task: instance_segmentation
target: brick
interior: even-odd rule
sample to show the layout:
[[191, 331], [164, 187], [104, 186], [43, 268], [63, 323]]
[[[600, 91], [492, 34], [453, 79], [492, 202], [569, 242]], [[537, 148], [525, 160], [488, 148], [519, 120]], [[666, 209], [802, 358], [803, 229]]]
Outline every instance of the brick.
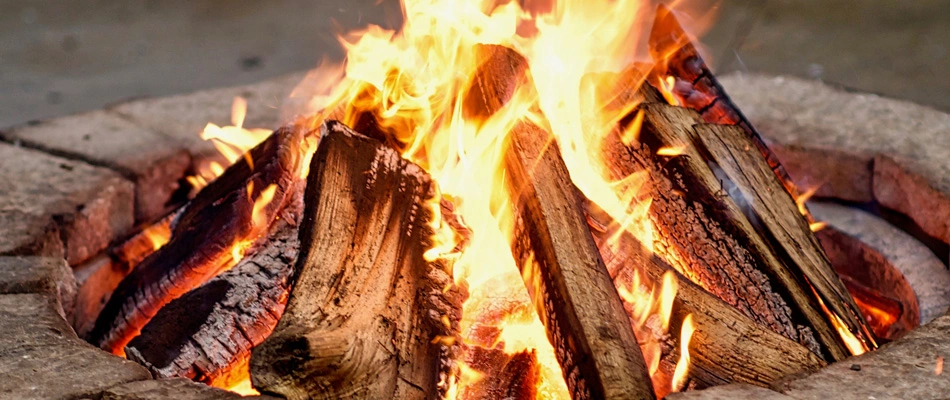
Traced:
[[174, 139], [189, 149], [197, 159], [216, 158], [218, 153], [211, 143], [200, 139], [199, 134], [209, 122], [222, 126], [231, 124], [231, 108], [234, 97], [239, 96], [244, 97], [249, 104], [243, 127], [252, 128], [276, 129], [280, 123], [281, 105], [304, 76], [302, 73], [293, 73], [255, 84], [214, 89], [167, 97], [136, 100], [116, 105], [110, 109], [143, 126], [154, 130]]
[[101, 110], [58, 118], [43, 122], [23, 125], [7, 129], [0, 133], [6, 141], [19, 142], [27, 147], [36, 148], [52, 154], [75, 159], [114, 170], [136, 183], [136, 219], [140, 221], [158, 217], [165, 209], [166, 204], [190, 165], [190, 156], [185, 148], [171, 139], [135, 124], [119, 115]]
[[107, 388], [123, 383], [151, 378], [147, 370], [135, 363], [112, 355], [100, 350], [77, 338], [72, 329], [56, 310], [55, 304], [43, 294], [7, 294], [0, 297], [0, 356], [0, 398], [33, 399], [68, 398], [80, 398], [96, 396]]
[[[819, 194], [854, 201], [868, 201], [872, 197], [883, 205], [908, 215], [929, 234], [950, 243], [950, 119], [950, 115], [924, 106], [869, 94], [847, 92], [818, 82], [789, 77], [775, 77], [753, 74], [734, 74], [722, 77], [721, 82], [733, 100], [765, 137], [778, 146], [777, 153], [796, 181], [824, 182]], [[797, 151], [782, 152], [786, 146]]]
[[950, 376], [946, 372], [936, 375], [937, 357], [947, 358], [950, 352], [950, 315], [945, 315], [909, 333], [900, 340], [886, 345], [876, 351], [835, 363], [807, 377], [778, 385], [778, 390], [793, 398], [803, 400], [826, 400], [831, 396], [835, 399], [845, 400], [886, 399], [927, 399], [944, 398], [950, 391]]
[[73, 311], [77, 292], [77, 284], [72, 271], [62, 258], [36, 257], [0, 257], [0, 294], [44, 294], [55, 300], [61, 307], [63, 311], [63, 317], [68, 320]]
[[134, 185], [116, 172], [77, 161], [56, 157], [36, 150], [26, 149], [0, 142], [0, 255], [38, 255], [64, 258], [73, 266], [105, 248], [110, 241], [130, 229], [133, 223]]

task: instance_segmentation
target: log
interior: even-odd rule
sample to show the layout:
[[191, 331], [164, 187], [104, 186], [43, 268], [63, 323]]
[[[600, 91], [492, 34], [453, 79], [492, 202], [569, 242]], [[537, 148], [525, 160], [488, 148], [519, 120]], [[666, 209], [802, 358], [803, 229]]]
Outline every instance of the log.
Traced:
[[[289, 293], [289, 280], [299, 247], [296, 220], [281, 219], [272, 226], [266, 240], [259, 247], [248, 249], [248, 255], [232, 268], [166, 305], [158, 313], [126, 347], [126, 357], [145, 366], [155, 378], [186, 378], [218, 387], [230, 387], [242, 380], [247, 379], [251, 349], [270, 335], [283, 313]], [[302, 199], [293, 201], [301, 204], [287, 208], [302, 209]]]
[[[692, 315], [695, 330], [689, 343], [690, 363], [688, 374], [691, 387], [697, 389], [735, 382], [745, 383], [766, 387], [786, 376], [814, 372], [827, 364], [804, 346], [785, 337], [756, 322], [692, 282], [673, 268], [627, 232], [617, 232], [615, 223], [611, 230], [599, 230], [595, 227], [612, 226], [609, 217], [591, 204], [587, 208], [588, 219], [593, 220], [591, 232], [617, 289], [629, 289], [635, 280], [647, 287], [658, 287], [665, 274], [672, 273], [676, 278], [678, 288], [671, 312], [669, 332], [680, 332], [686, 315]], [[624, 303], [631, 321], [636, 321], [634, 304]], [[679, 360], [678, 350], [665, 355], [664, 360]], [[672, 365], [660, 370], [672, 370]], [[668, 376], [660, 381], [670, 381]]]
[[655, 19], [648, 41], [649, 50], [655, 64], [651, 79], [652, 84], [656, 87], [660, 87], [660, 80], [671, 76], [674, 80], [670, 93], [678, 100], [679, 105], [699, 112], [705, 122], [715, 124], [739, 126], [763, 156], [787, 191], [795, 198], [798, 194], [797, 189], [778, 158], [765, 142], [763, 138], [730, 98], [713, 74], [668, 6], [661, 4], [657, 7]]
[[[290, 199], [304, 153], [304, 132], [298, 129], [284, 128], [276, 131], [266, 140], [251, 150], [246, 156], [226, 170], [224, 174], [201, 191], [188, 205], [174, 223], [170, 242], [147, 257], [120, 283], [99, 315], [93, 328], [86, 337], [89, 342], [115, 354], [122, 354], [124, 347], [164, 305], [205, 282], [233, 264], [233, 246], [252, 243], [262, 237], [270, 224]], [[252, 216], [256, 202], [269, 187], [274, 187], [272, 200], [260, 209], [258, 218]]]
[[[573, 399], [608, 398], [655, 398], [648, 371], [618, 295], [589, 233], [578, 199], [574, 194], [569, 174], [551, 135], [532, 123], [521, 122], [510, 132], [511, 147], [506, 154], [505, 163], [515, 219], [512, 251], [563, 372]], [[463, 113], [476, 121], [486, 119], [499, 110], [522, 88], [534, 88], [527, 70], [527, 61], [514, 51], [500, 46], [480, 46], [475, 50], [483, 59], [464, 103]]]
[[[652, 248], [688, 278], [757, 322], [805, 346], [827, 361], [841, 360], [851, 354], [836, 330], [831, 316], [824, 312], [819, 298], [866, 347], [874, 348], [875, 343], [867, 325], [831, 266], [791, 197], [774, 174], [772, 168], [755, 148], [746, 134], [735, 126], [697, 125], [701, 117], [693, 111], [664, 104], [644, 104], [638, 110], [644, 114], [640, 140], [628, 146], [623, 145], [618, 134], [607, 136], [604, 146], [612, 179], [619, 180], [640, 170], [649, 173], [648, 195], [652, 200], [649, 214], [656, 231]], [[657, 155], [655, 151], [664, 147], [678, 150], [678, 155]]]
[[301, 248], [291, 281], [292, 289], [285, 311], [273, 334], [251, 352], [251, 376], [254, 387], [263, 393], [276, 394], [292, 399], [317, 398], [382, 398], [419, 399], [440, 396], [449, 375], [447, 357], [456, 351], [462, 298], [452, 284], [451, 269], [442, 261], [428, 262], [422, 256], [431, 244], [430, 212], [436, 189], [426, 173], [384, 144], [354, 132], [336, 121], [327, 121], [322, 128], [322, 140], [312, 161], [305, 194], [305, 211], [300, 230]]

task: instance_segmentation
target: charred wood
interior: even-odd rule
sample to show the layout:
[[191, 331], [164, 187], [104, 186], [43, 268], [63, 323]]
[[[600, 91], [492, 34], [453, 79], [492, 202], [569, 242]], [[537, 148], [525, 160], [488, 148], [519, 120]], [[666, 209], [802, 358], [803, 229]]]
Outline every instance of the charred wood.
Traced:
[[292, 289], [285, 311], [273, 334], [251, 352], [251, 376], [254, 387], [264, 393], [278, 394], [290, 399], [313, 398], [430, 398], [440, 396], [439, 382], [448, 380], [447, 359], [455, 350], [462, 299], [453, 287], [450, 268], [441, 262], [428, 262], [423, 255], [431, 243], [430, 219], [435, 187], [425, 172], [382, 143], [359, 134], [331, 120], [323, 125], [323, 138], [312, 161], [305, 194], [305, 211], [300, 230], [300, 250], [292, 280]]
[[283, 219], [276, 222], [264, 242], [257, 248], [248, 249], [248, 255], [232, 268], [163, 307], [159, 312], [126, 347], [126, 357], [147, 367], [155, 378], [183, 377], [219, 387], [230, 387], [239, 381], [247, 378], [251, 349], [271, 334], [284, 310], [289, 292], [289, 280], [299, 247], [296, 222]]
[[[755, 148], [742, 130], [730, 126], [696, 125], [700, 117], [693, 111], [663, 104], [645, 104], [640, 110], [644, 115], [640, 141], [624, 145], [617, 134], [609, 136], [604, 145], [612, 177], [617, 180], [639, 172], [649, 177], [644, 196], [652, 198], [649, 216], [656, 231], [653, 249], [687, 277], [757, 322], [807, 347], [827, 360], [839, 360], [851, 355], [818, 298], [866, 345], [873, 347], [874, 342], [856, 307], [819, 246], [793, 200], [773, 174], [763, 174], [762, 170], [773, 171], [760, 154], [748, 151]], [[656, 154], [659, 148], [674, 149], [673, 153]]]
[[[687, 315], [692, 315], [695, 329], [689, 344], [690, 362], [688, 377], [695, 389], [735, 382], [747, 383], [766, 387], [786, 376], [816, 371], [826, 363], [805, 347], [763, 326], [684, 277], [628, 233], [618, 233], [608, 217], [590, 204], [587, 217], [596, 222], [591, 227], [613, 226], [610, 230], [590, 229], [616, 287], [620, 289], [630, 288], [634, 282], [650, 287], [657, 287], [666, 273], [676, 276], [677, 290], [671, 313], [670, 332], [679, 332]], [[678, 346], [671, 346], [672, 350], [664, 359], [679, 360]], [[633, 304], [624, 304], [632, 322], [636, 318]], [[672, 365], [665, 369], [672, 370]]]
[[485, 348], [476, 346], [469, 348], [465, 362], [467, 366], [477, 371], [480, 375], [480, 379], [462, 389], [459, 398], [474, 400], [481, 399], [487, 400], [500, 399], [534, 399], [537, 395], [537, 385], [540, 375], [540, 370], [535, 351], [524, 351], [513, 354], [507, 354], [503, 350]]
[[[172, 225], [171, 241], [147, 257], [120, 283], [99, 315], [86, 340], [112, 353], [121, 354], [124, 347], [165, 304], [207, 281], [234, 263], [232, 255], [233, 247], [256, 241], [266, 233], [269, 225], [289, 201], [303, 156], [304, 132], [294, 129], [284, 128], [274, 132], [269, 138], [254, 148], [196, 196]], [[259, 215], [254, 216], [255, 201], [267, 190], [272, 192], [272, 200], [258, 210]]]

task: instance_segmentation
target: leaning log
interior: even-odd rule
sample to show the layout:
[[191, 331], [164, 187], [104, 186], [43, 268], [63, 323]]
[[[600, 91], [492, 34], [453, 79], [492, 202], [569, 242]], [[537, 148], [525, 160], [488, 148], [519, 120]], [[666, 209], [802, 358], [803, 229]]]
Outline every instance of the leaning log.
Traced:
[[286, 310], [272, 335], [251, 352], [251, 376], [254, 387], [263, 393], [277, 394], [290, 399], [319, 398], [377, 398], [422, 399], [440, 396], [439, 381], [448, 382], [446, 355], [455, 351], [462, 298], [452, 286], [451, 271], [443, 262], [429, 262], [422, 256], [431, 244], [430, 219], [435, 187], [426, 173], [384, 144], [354, 132], [336, 121], [327, 121], [323, 127], [323, 138], [312, 161], [305, 194], [305, 213], [300, 229], [300, 247]]
[[[606, 398], [654, 398], [655, 394], [637, 341], [629, 324], [621, 302], [589, 233], [578, 199], [574, 194], [570, 177], [551, 135], [532, 123], [520, 122], [510, 133], [511, 148], [506, 154], [505, 164], [516, 223], [512, 251], [563, 372], [573, 399]], [[498, 46], [479, 46], [476, 50], [482, 61], [463, 104], [463, 111], [469, 120], [485, 120], [505, 106], [518, 90], [533, 90], [533, 84], [527, 70], [527, 61], [513, 50]]]
[[649, 179], [644, 196], [652, 198], [649, 216], [655, 229], [654, 250], [688, 278], [757, 322], [807, 347], [827, 361], [839, 360], [852, 355], [834, 326], [837, 321], [860, 340], [860, 347], [875, 347], [874, 340], [866, 323], [815, 239], [795, 203], [745, 132], [736, 127], [696, 124], [702, 121], [694, 111], [665, 104], [644, 104], [637, 112], [643, 113], [643, 126], [638, 141], [624, 146], [619, 134], [607, 136], [603, 145], [611, 177], [617, 181], [636, 172], [646, 173]]
[[662, 4], [657, 7], [655, 19], [648, 41], [650, 53], [656, 64], [651, 74], [653, 85], [660, 88], [660, 81], [669, 78], [673, 78], [673, 84], [669, 86], [669, 91], [679, 105], [699, 112], [705, 122], [714, 124], [739, 126], [745, 133], [753, 145], [765, 158], [775, 174], [789, 193], [798, 196], [797, 190], [785, 169], [754, 127], [731, 100], [695, 47], [670, 8]]
[[[646, 287], [658, 287], [665, 274], [676, 276], [677, 289], [671, 312], [669, 332], [680, 332], [686, 315], [692, 315], [695, 330], [689, 343], [689, 356], [688, 383], [696, 389], [736, 382], [766, 387], [786, 376], [813, 372], [827, 364], [807, 348], [761, 325], [692, 282], [674, 269], [627, 232], [619, 232], [616, 224], [594, 206], [588, 205], [588, 219], [593, 221], [591, 231], [617, 290], [629, 290], [635, 282]], [[631, 321], [637, 321], [636, 304], [624, 303]], [[679, 360], [678, 346], [671, 346], [672, 350], [662, 360]], [[670, 375], [653, 381], [669, 382]], [[672, 364], [659, 371], [672, 370]], [[610, 227], [610, 229], [596, 229], [600, 227]]]
[[[266, 140], [254, 148], [196, 196], [174, 223], [170, 242], [144, 259], [118, 286], [103, 309], [86, 339], [91, 343], [115, 354], [121, 354], [124, 347], [165, 304], [207, 281], [234, 263], [233, 246], [253, 243], [266, 233], [269, 225], [289, 201], [304, 153], [304, 132], [297, 129], [283, 128], [276, 131]], [[265, 191], [272, 193], [272, 200], [257, 210], [259, 215], [254, 216], [255, 204]]]
[[[126, 347], [126, 357], [145, 366], [155, 378], [186, 378], [218, 387], [230, 387], [242, 380], [247, 379], [251, 349], [270, 335], [282, 314], [289, 294], [289, 280], [299, 247], [296, 220], [281, 219], [274, 224], [266, 239], [256, 248], [247, 249], [248, 255], [232, 268], [166, 305], [159, 312]], [[288, 208], [302, 209], [302, 204]]]

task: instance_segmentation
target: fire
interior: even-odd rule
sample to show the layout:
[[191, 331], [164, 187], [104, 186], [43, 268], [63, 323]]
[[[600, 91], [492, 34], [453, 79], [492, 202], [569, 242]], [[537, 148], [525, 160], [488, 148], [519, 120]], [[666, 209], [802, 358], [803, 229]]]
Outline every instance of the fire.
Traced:
[[208, 160], [204, 161], [198, 166], [196, 175], [185, 178], [195, 190], [199, 190], [223, 173], [226, 167], [234, 162], [239, 158], [245, 157], [253, 169], [253, 160], [246, 156], [249, 150], [263, 141], [271, 134], [272, 130], [255, 128], [245, 129], [243, 125], [247, 110], [247, 101], [241, 97], [235, 97], [232, 104], [230, 126], [219, 126], [209, 122], [199, 136], [203, 139], [211, 141], [215, 147], [226, 161], [226, 166], [220, 162]]
[[[569, 398], [563, 375], [524, 285], [531, 279], [521, 276], [510, 251], [514, 222], [503, 164], [511, 128], [526, 119], [547, 130], [556, 141], [576, 187], [628, 232], [650, 247], [654, 231], [647, 215], [651, 199], [641, 196], [648, 177], [640, 173], [618, 181], [608, 180], [600, 144], [637, 105], [632, 103], [609, 106], [597, 93], [603, 82], [591, 73], [628, 71], [635, 56], [648, 53], [642, 44], [654, 6], [640, 0], [559, 1], [546, 7], [521, 7], [518, 2], [498, 3], [478, 0], [403, 0], [404, 25], [398, 33], [375, 26], [340, 37], [347, 56], [345, 65], [323, 65], [315, 76], [323, 75], [334, 82], [306, 80], [294, 93], [316, 93], [301, 112], [314, 126], [329, 116], [355, 127], [369, 116], [404, 157], [422, 166], [439, 184], [442, 197], [452, 202], [455, 214], [471, 234], [463, 240], [440, 224], [434, 224], [434, 246], [426, 254], [426, 259], [451, 258], [456, 285], [467, 285], [469, 297], [463, 305], [462, 340], [468, 346], [501, 347], [507, 353], [535, 350], [541, 371], [538, 393], [543, 398]], [[506, 105], [493, 115], [474, 117], [465, 110], [464, 101], [480, 61], [473, 48], [478, 44], [502, 45], [516, 50], [527, 59], [534, 86], [519, 85]], [[627, 292], [626, 302], [642, 308], [637, 324], [649, 324], [666, 334], [675, 292], [675, 277], [664, 278], [660, 291], [634, 289]], [[209, 125], [202, 137], [243, 136], [239, 117], [231, 128]], [[461, 364], [455, 385], [466, 385], [481, 373]], [[636, 142], [642, 114], [623, 133], [624, 142]], [[651, 365], [660, 363], [659, 343], [642, 345], [654, 347]], [[487, 340], [475, 333], [488, 330], [498, 333]], [[509, 304], [507, 313], [497, 316], [498, 304]], [[230, 162], [240, 153], [224, 153]], [[637, 82], [646, 81], [646, 75], [631, 77]], [[452, 386], [449, 398], [460, 391]], [[437, 204], [429, 207], [439, 216]], [[224, 151], [234, 150], [229, 146], [218, 146]], [[230, 138], [228, 143], [246, 143]]]
[[227, 390], [238, 394], [242, 396], [258, 396], [261, 394], [253, 388], [249, 376], [241, 380], [228, 387]]
[[142, 231], [142, 233], [151, 245], [150, 251], [154, 251], [162, 247], [170, 240], [171, 234], [170, 226], [166, 224], [154, 224]]
[[934, 371], [935, 375], [941, 375], [943, 371], [944, 365], [944, 357], [942, 356], [938, 356], [936, 360], [935, 370]]
[[695, 329], [691, 313], [684, 318], [680, 341], [680, 358], [676, 366], [672, 382], [673, 391], [681, 391], [684, 387], [686, 383], [686, 379], [690, 361], [688, 346]]

